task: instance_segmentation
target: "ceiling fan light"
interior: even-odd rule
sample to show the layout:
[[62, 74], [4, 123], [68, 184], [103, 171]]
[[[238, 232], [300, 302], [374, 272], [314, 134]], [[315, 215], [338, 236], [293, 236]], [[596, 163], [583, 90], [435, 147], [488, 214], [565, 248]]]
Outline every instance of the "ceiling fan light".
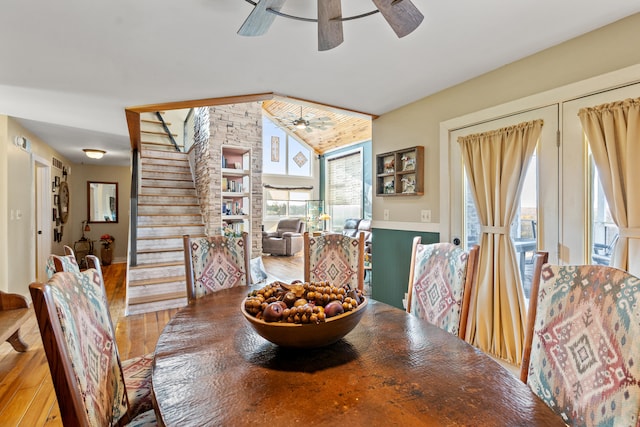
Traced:
[[307, 127], [305, 122], [300, 120], [299, 119], [295, 125], [296, 128], [301, 130], [306, 128]]
[[101, 159], [107, 151], [96, 149], [83, 149], [87, 157], [94, 159]]

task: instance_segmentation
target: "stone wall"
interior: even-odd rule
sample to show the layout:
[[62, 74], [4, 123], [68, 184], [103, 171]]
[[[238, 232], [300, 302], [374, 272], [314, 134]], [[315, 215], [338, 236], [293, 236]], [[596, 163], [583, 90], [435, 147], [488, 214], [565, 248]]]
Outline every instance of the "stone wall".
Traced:
[[205, 222], [207, 226], [207, 232], [215, 232], [219, 233], [222, 221], [221, 207], [221, 190], [222, 182], [220, 173], [222, 146], [226, 145], [251, 149], [251, 217], [250, 226], [251, 258], [259, 256], [262, 251], [261, 240], [262, 208], [263, 204], [262, 185], [262, 108], [259, 102], [246, 103], [209, 107], [209, 141], [208, 152], [209, 156], [207, 174], [210, 181], [208, 184], [211, 191], [208, 198], [209, 203], [205, 215]]
[[215, 171], [210, 160], [209, 131], [209, 108], [196, 108], [194, 112], [194, 141], [192, 149], [189, 152], [189, 156], [193, 174], [201, 212], [206, 234], [211, 236], [211, 228], [210, 219], [208, 214], [209, 208], [212, 202], [212, 193], [211, 178]]

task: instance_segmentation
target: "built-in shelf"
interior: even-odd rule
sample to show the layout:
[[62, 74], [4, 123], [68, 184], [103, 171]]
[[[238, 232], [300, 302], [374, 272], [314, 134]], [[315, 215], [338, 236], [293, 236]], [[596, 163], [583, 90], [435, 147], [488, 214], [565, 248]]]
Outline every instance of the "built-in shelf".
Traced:
[[402, 196], [423, 195], [424, 177], [424, 146], [417, 146], [376, 155], [376, 196]]
[[222, 166], [221, 170], [222, 182], [221, 202], [222, 212], [221, 218], [228, 228], [232, 228], [235, 233], [239, 234], [245, 232], [250, 234], [251, 218], [251, 169], [250, 165], [251, 157], [251, 153], [250, 149], [224, 145], [222, 148]]

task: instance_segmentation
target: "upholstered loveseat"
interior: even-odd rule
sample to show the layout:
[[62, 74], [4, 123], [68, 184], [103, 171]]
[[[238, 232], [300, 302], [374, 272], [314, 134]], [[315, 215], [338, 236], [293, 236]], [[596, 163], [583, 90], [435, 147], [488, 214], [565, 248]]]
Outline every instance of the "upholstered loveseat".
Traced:
[[262, 252], [267, 254], [288, 256], [293, 255], [302, 250], [304, 241], [303, 236], [305, 229], [305, 223], [300, 218], [287, 218], [279, 221], [275, 232], [262, 232]]

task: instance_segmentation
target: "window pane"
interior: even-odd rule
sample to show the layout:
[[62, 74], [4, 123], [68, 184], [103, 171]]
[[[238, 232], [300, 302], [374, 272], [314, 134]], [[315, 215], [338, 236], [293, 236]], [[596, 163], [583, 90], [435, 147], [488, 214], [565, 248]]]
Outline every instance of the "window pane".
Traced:
[[288, 198], [288, 191], [286, 190], [269, 189], [265, 189], [264, 195], [265, 199], [270, 200], [287, 200]]
[[311, 176], [311, 171], [310, 167], [311, 161], [311, 151], [293, 137], [288, 137], [288, 175], [307, 176]]
[[591, 190], [592, 209], [591, 216], [591, 237], [592, 245], [591, 254], [592, 264], [609, 265], [614, 247], [618, 239], [618, 228], [615, 224], [612, 218], [607, 200], [604, 194], [597, 170], [591, 157], [591, 168], [592, 170], [590, 186]]
[[346, 219], [351, 218], [362, 218], [362, 197], [363, 180], [361, 152], [357, 151], [353, 153], [328, 159], [326, 176], [327, 178], [326, 193], [327, 203], [327, 211], [331, 216], [330, 227], [332, 231], [340, 231]]
[[266, 200], [266, 216], [270, 216], [285, 217], [287, 216], [287, 201], [271, 200]]
[[308, 191], [301, 192], [299, 191], [291, 191], [289, 192], [289, 196], [290, 200], [310, 200], [310, 192]]
[[306, 214], [306, 202], [300, 201], [290, 201], [289, 204], [289, 216], [294, 217], [296, 217], [305, 218]]
[[525, 176], [525, 177], [518, 210], [511, 228], [511, 236], [514, 246], [516, 254], [516, 260], [518, 264], [525, 297], [528, 301], [530, 297], [530, 292], [533, 269], [533, 257], [537, 248], [537, 219], [538, 215], [537, 202], [537, 155], [535, 152]]
[[262, 130], [263, 134], [262, 138], [263, 146], [263, 173], [268, 174], [286, 174], [286, 133], [266, 117], [263, 116]]

